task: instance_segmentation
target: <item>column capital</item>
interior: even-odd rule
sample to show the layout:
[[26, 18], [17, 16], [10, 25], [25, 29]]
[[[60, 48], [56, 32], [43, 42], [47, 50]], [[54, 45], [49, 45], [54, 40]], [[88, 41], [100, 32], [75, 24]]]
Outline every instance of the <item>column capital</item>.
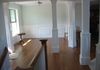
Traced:
[[52, 5], [53, 4], [56, 4], [57, 2], [57, 0], [51, 0]]

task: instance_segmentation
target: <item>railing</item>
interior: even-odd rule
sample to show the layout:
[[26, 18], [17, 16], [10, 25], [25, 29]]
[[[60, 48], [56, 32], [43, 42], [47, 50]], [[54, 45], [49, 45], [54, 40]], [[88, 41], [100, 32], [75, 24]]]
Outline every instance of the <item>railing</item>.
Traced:
[[0, 57], [0, 70], [1, 70], [3, 65], [8, 52], [8, 51], [7, 47], [5, 47]]
[[[34, 55], [34, 59], [33, 57], [32, 59], [29, 65], [31, 66], [27, 68], [25, 68], [18, 67], [14, 70], [48, 70], [48, 66], [47, 53], [47, 43], [46, 45], [47, 40], [40, 40], [42, 45], [42, 46], [38, 52], [35, 53], [38, 53]], [[37, 67], [38, 64], [38, 69]]]
[[46, 39], [44, 40], [40, 40], [44, 49], [45, 55], [45, 60], [46, 70], [48, 70], [48, 64], [47, 51], [47, 43], [46, 45], [47, 40]]

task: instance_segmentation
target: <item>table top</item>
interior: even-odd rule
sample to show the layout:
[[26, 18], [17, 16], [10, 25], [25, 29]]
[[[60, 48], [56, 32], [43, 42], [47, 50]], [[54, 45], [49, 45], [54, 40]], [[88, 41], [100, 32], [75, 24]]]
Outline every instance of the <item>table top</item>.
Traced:
[[18, 58], [17, 56], [16, 60], [13, 61], [16, 61], [17, 66], [23, 68], [27, 68], [31, 66], [31, 63], [32, 65], [35, 61], [35, 60], [38, 56], [38, 55], [40, 52], [42, 48], [41, 42], [40, 41], [36, 39], [31, 39], [27, 38], [23, 40], [25, 42], [20, 43], [20, 42], [15, 45], [16, 49], [16, 51], [14, 52], [18, 53]]

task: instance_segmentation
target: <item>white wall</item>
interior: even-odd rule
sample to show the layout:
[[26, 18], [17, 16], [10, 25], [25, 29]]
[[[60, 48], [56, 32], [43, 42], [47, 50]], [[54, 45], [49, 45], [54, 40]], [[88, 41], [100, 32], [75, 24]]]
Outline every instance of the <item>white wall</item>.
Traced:
[[[36, 4], [34, 5], [22, 5], [22, 6], [14, 4], [10, 4], [10, 7], [17, 8], [19, 11], [20, 24], [20, 28], [23, 28], [19, 30], [21, 30], [21, 32], [25, 32], [26, 33], [26, 37], [39, 38], [48, 38], [52, 37], [52, 13], [51, 4], [49, 3], [44, 3], [46, 4], [41, 4], [40, 6]], [[67, 28], [68, 30], [67, 26], [68, 22], [67, 23], [68, 17], [67, 10], [68, 10], [66, 6], [67, 3], [61, 2], [57, 2], [57, 17], [58, 31], [58, 35], [59, 37], [63, 37], [65, 32], [67, 33], [68, 32]], [[75, 20], [76, 26], [80, 28], [81, 30], [81, 4], [76, 4], [75, 7], [76, 12], [75, 15]], [[14, 40], [14, 42], [17, 42], [19, 39], [19, 37], [15, 37]]]
[[[49, 3], [45, 3], [47, 4], [42, 4], [39, 6], [40, 5], [26, 6], [22, 6], [23, 20], [23, 28], [25, 29], [23, 29], [26, 34], [27, 34], [26, 37], [41, 38], [47, 38], [52, 37], [52, 11], [51, 4]], [[65, 29], [65, 25], [67, 27], [66, 23], [67, 24], [66, 20], [67, 22], [66, 9], [66, 5], [64, 4], [59, 4], [58, 2], [57, 9], [58, 13], [57, 11], [58, 22], [57, 20], [58, 24], [58, 29], [59, 37], [63, 37], [64, 35]]]
[[40, 5], [28, 6], [24, 6], [22, 7], [23, 17], [23, 28], [25, 29], [23, 29], [26, 34], [26, 37], [32, 37], [36, 38], [41, 37], [51, 37], [52, 33], [51, 35], [52, 27], [52, 18], [51, 9], [51, 5], [49, 4], [43, 5], [45, 4], [42, 5], [38, 6]]
[[[23, 22], [22, 17], [21, 6], [16, 4], [10, 3], [9, 4], [9, 8], [13, 8], [18, 10], [19, 23], [20, 31], [21, 32], [23, 32], [22, 24]], [[18, 35], [17, 35], [11, 39], [13, 39], [12, 43], [13, 41], [13, 44], [19, 41], [20, 39]]]
[[82, 21], [81, 16], [81, 3], [76, 3], [75, 6], [75, 21], [77, 28], [77, 30], [81, 30], [81, 25]]
[[0, 55], [5, 46], [7, 46], [6, 31], [5, 26], [4, 18], [3, 15], [4, 17], [3, 13], [4, 15], [3, 10], [3, 4], [1, 2], [0, 0]]
[[[0, 1], [0, 55], [1, 55], [4, 49], [4, 48], [8, 46], [7, 44], [6, 31], [4, 17], [4, 13], [3, 8], [4, 10], [3, 6], [3, 2], [2, 4], [1, 0]], [[1, 70], [11, 70], [10, 63], [8, 57], [9, 59], [8, 54], [5, 59], [4, 63]]]

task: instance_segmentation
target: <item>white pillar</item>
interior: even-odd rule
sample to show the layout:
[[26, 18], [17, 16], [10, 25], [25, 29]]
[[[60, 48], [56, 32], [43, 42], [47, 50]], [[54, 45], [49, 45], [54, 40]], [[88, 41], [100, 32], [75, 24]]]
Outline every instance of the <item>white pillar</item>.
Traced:
[[58, 35], [57, 22], [57, 11], [56, 13], [57, 9], [56, 7], [57, 1], [58, 0], [51, 0], [52, 6], [52, 21], [53, 25], [52, 32], [52, 49], [53, 53], [58, 53], [59, 51], [59, 40]]
[[68, 46], [72, 48], [76, 47], [76, 30], [75, 17], [75, 3], [71, 2], [70, 1], [67, 5], [68, 11]]
[[90, 24], [89, 26], [90, 22], [89, 23], [90, 19], [90, 0], [82, 0], [82, 26], [81, 39], [81, 43], [80, 56], [80, 64], [83, 65], [88, 65], [90, 62], [90, 35], [89, 28]]

